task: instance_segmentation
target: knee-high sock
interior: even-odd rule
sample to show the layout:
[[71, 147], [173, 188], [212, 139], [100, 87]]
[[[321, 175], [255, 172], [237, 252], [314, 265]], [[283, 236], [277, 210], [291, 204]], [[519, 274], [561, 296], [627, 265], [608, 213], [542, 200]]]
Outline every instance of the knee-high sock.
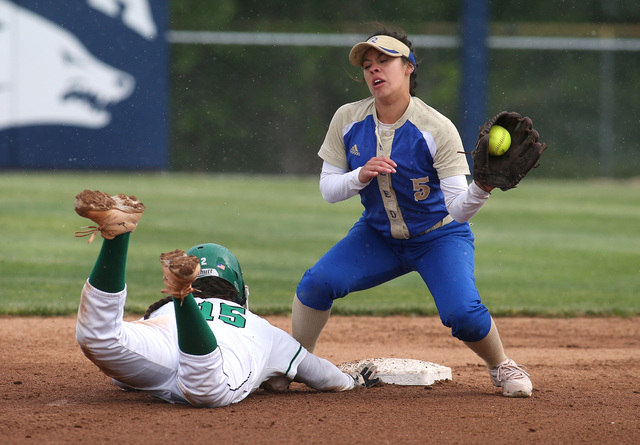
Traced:
[[474, 342], [463, 342], [481, 358], [485, 361], [489, 369], [494, 368], [506, 360], [507, 358], [505, 354], [498, 330], [493, 319], [492, 318], [490, 331], [484, 339]]
[[128, 248], [130, 236], [130, 231], [117, 236], [110, 240], [104, 239], [99, 255], [89, 278], [89, 283], [94, 287], [104, 292], [115, 293], [122, 291], [125, 287], [126, 277], [126, 268]]
[[177, 327], [179, 349], [183, 352], [192, 355], [205, 355], [214, 351], [217, 347], [217, 341], [214, 334], [202, 314], [199, 307], [191, 293], [185, 297], [183, 301], [174, 298], [174, 303]]
[[306, 349], [310, 352], [314, 351], [321, 332], [329, 319], [330, 315], [331, 309], [324, 311], [314, 309], [304, 305], [295, 294], [293, 301], [292, 308], [292, 336]]

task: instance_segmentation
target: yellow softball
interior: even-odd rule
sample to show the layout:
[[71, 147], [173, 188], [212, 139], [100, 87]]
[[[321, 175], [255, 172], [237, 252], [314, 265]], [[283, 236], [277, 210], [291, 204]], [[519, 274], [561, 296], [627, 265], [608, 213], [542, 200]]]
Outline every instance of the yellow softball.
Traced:
[[493, 156], [499, 156], [505, 153], [510, 147], [511, 141], [511, 137], [508, 131], [504, 127], [497, 125], [493, 125], [490, 130], [489, 135], [489, 154]]

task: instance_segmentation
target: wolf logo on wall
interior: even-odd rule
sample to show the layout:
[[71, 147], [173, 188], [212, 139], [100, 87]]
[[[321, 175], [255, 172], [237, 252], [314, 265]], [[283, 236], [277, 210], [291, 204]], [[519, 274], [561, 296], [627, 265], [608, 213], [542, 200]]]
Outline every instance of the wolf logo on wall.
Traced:
[[148, 0], [87, 0], [88, 5], [110, 17], [119, 17], [125, 25], [147, 39], [155, 39], [157, 36], [157, 28], [152, 16]]
[[[0, 0], [0, 129], [33, 125], [62, 125], [92, 128], [103, 128], [111, 122], [111, 106], [128, 98], [134, 90], [136, 82], [131, 75], [96, 58], [76, 36], [61, 26], [10, 1]], [[113, 0], [87, 0], [90, 6], [111, 17], [119, 17], [129, 27], [148, 39], [155, 38], [157, 31], [146, 0], [117, 1]]]
[[114, 169], [123, 170], [166, 169], [168, 164], [168, 59], [167, 42], [163, 35], [168, 18], [168, 0], [0, 0], [0, 168], [43, 169]]

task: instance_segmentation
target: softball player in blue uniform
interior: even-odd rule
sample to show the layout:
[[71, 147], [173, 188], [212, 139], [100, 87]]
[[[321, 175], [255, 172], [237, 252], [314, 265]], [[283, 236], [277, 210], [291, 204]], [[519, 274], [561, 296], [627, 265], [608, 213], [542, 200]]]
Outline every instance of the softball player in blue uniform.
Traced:
[[337, 202], [359, 194], [365, 211], [346, 236], [325, 254], [303, 277], [297, 288], [292, 310], [292, 334], [308, 350], [313, 351], [320, 334], [329, 317], [333, 301], [350, 293], [373, 287], [413, 271], [420, 273], [433, 297], [443, 324], [487, 363], [492, 383], [502, 389], [506, 397], [529, 397], [533, 386], [526, 371], [505, 355], [495, 323], [480, 298], [474, 279], [474, 238], [467, 221], [476, 214], [490, 195], [491, 188], [473, 181], [467, 185], [466, 177], [470, 173], [458, 131], [451, 121], [415, 96], [417, 62], [406, 35], [382, 29], [366, 41], [355, 45], [350, 52], [350, 63], [361, 68], [371, 96], [363, 100], [340, 107], [334, 115], [319, 153], [324, 162], [320, 182], [321, 193], [328, 202]]

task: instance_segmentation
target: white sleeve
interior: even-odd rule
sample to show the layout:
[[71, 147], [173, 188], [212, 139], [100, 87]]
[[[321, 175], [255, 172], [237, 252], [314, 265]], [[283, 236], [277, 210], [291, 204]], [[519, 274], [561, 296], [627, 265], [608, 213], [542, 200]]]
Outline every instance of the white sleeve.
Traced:
[[486, 192], [476, 185], [473, 180], [468, 186], [464, 175], [457, 175], [441, 179], [441, 187], [444, 197], [446, 206], [449, 213], [457, 222], [465, 222], [472, 218], [481, 208], [490, 196], [490, 193]]
[[324, 160], [321, 174], [320, 183], [320, 190], [324, 199], [330, 203], [334, 203], [345, 200], [354, 196], [369, 183], [361, 183], [358, 178], [361, 167], [355, 170], [351, 171], [338, 167]]
[[178, 351], [175, 316], [159, 316], [151, 320], [137, 321], [123, 321], [127, 289], [117, 293], [109, 293], [98, 290], [87, 281], [82, 290], [76, 325], [76, 339], [85, 355], [108, 376], [115, 380], [117, 384], [151, 392], [164, 400], [184, 401], [175, 381], [178, 365]]
[[314, 355], [314, 354], [308, 353], [298, 366], [297, 374], [294, 380], [305, 384], [311, 388], [321, 391], [343, 391], [355, 388], [355, 380], [349, 375], [340, 371], [337, 367], [327, 360]]

